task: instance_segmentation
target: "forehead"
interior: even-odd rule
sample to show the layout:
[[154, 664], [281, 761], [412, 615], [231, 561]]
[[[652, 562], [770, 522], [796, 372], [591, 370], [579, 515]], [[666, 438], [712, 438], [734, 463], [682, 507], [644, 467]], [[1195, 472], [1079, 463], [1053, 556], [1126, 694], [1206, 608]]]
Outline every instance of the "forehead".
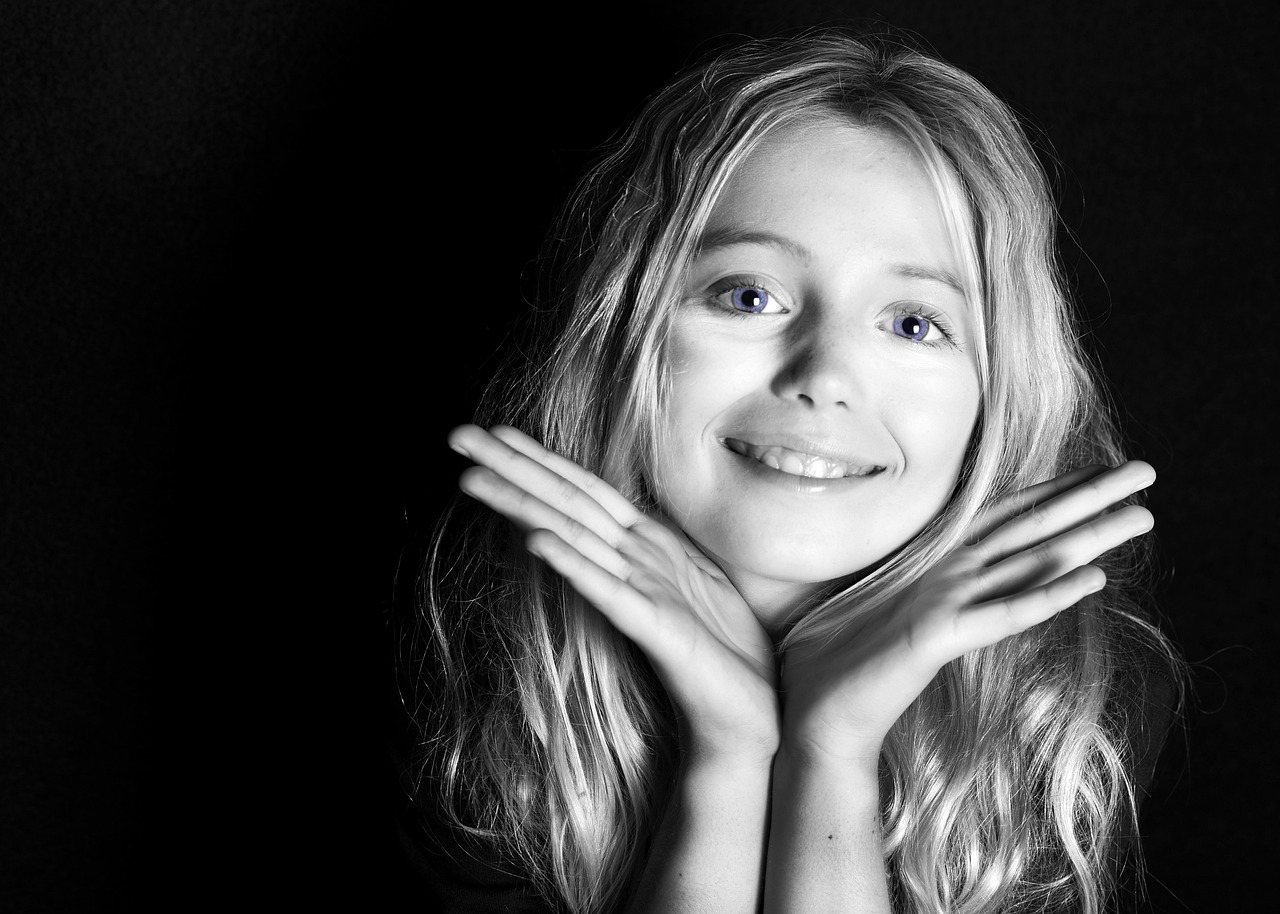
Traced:
[[720, 252], [731, 259], [738, 259], [732, 252], [765, 245], [817, 269], [848, 276], [892, 265], [893, 273], [941, 278], [972, 304], [977, 294], [967, 207], [962, 194], [945, 175], [934, 177], [910, 143], [890, 131], [843, 122], [819, 121], [773, 132], [759, 143], [729, 177], [698, 240], [698, 262], [713, 268]]
[[937, 206], [937, 191], [917, 152], [902, 138], [881, 129], [846, 123], [820, 122], [779, 129], [764, 137], [733, 172], [711, 216], [753, 210], [753, 203], [775, 205], [786, 200], [820, 201], [838, 194], [851, 202], [855, 195], [869, 197], [877, 188], [907, 196], [928, 210]]
[[749, 178], [761, 172], [822, 158], [838, 157], [845, 166], [857, 169], [875, 165], [893, 166], [907, 171], [920, 167], [917, 153], [904, 138], [886, 129], [832, 118], [819, 118], [782, 126], [772, 130], [757, 143], [736, 173], [737, 178]]

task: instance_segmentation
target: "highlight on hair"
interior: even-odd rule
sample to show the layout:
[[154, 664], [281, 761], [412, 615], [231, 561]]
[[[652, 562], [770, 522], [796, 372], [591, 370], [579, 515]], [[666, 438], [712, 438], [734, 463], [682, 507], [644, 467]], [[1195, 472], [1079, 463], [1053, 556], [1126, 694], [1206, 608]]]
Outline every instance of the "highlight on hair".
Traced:
[[[903, 140], [931, 175], [950, 226], [980, 330], [981, 415], [959, 484], [947, 508], [922, 534], [879, 567], [805, 611], [783, 643], [830, 636], [890, 608], [899, 593], [960, 542], [978, 512], [1001, 496], [1083, 464], [1116, 464], [1123, 459], [1108, 406], [1084, 352], [1056, 264], [1055, 209], [1041, 168], [1013, 112], [970, 75], [902, 44], [825, 32], [743, 44], [682, 75], [651, 100], [632, 127], [579, 185], [557, 234], [562, 272], [526, 358], [492, 385], [478, 421], [516, 424], [645, 506], [655, 498], [648, 484], [666, 392], [664, 347], [682, 279], [719, 192], [761, 139], [772, 132], [832, 119], [885, 131]], [[423, 610], [415, 650], [429, 697], [416, 708], [423, 735], [421, 800], [439, 804], [456, 825], [533, 875], [542, 892], [573, 912], [609, 911], [638, 872], [662, 808], [677, 746], [670, 705], [642, 655], [558, 578], [529, 558], [498, 518], [480, 516], [465, 524], [442, 523], [419, 586]], [[1091, 914], [1103, 911], [1136, 824], [1132, 749], [1128, 740], [1155, 676], [1179, 688], [1180, 660], [1131, 595], [1141, 587], [1142, 551], [1133, 545], [1107, 556], [1108, 587], [1048, 622], [949, 664], [892, 728], [883, 751], [885, 852], [899, 910], [934, 914], [1046, 910], [1062, 905]]]

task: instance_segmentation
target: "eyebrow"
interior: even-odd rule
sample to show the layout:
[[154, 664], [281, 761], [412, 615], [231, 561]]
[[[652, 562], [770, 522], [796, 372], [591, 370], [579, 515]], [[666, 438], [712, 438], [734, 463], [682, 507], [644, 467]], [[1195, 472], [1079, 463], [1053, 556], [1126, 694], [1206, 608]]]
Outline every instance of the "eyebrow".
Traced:
[[796, 258], [807, 262], [812, 259], [812, 254], [805, 246], [789, 238], [766, 231], [746, 230], [730, 227], [723, 227], [709, 230], [702, 235], [696, 250], [696, 256], [702, 256], [720, 249], [737, 245], [751, 244], [775, 248]]
[[[812, 261], [812, 254], [808, 248], [794, 240], [768, 231], [748, 230], [731, 227], [721, 227], [708, 230], [701, 238], [695, 256], [703, 256], [717, 250], [738, 245], [758, 245], [775, 248], [805, 262]], [[892, 264], [889, 269], [893, 274], [904, 278], [935, 282], [946, 286], [967, 299], [964, 286], [956, 275], [947, 269], [908, 264]]]
[[961, 282], [950, 270], [906, 264], [895, 264], [890, 269], [894, 274], [905, 278], [931, 281], [948, 286], [963, 297], [968, 298]]

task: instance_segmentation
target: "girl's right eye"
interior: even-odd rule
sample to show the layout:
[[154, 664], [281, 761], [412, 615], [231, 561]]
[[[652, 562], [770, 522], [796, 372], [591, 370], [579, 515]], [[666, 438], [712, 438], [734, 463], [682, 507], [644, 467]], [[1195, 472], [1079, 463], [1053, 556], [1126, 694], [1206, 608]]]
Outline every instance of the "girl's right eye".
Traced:
[[759, 314], [784, 313], [788, 310], [761, 284], [736, 278], [717, 284], [712, 290], [715, 299], [723, 302], [736, 312], [746, 314]]

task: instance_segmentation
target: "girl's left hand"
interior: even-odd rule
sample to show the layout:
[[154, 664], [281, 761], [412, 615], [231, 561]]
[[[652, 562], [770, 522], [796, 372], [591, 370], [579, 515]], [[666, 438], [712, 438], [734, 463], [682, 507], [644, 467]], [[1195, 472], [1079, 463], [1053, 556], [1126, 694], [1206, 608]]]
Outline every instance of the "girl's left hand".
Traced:
[[905, 591], [895, 605], [828, 644], [801, 643], [786, 652], [782, 674], [783, 744], [790, 753], [829, 760], [874, 764], [890, 727], [947, 662], [1042, 622], [1106, 585], [1105, 572], [1091, 564], [1103, 553], [1149, 530], [1154, 523], [1149, 510], [1135, 505], [1101, 513], [1154, 481], [1155, 472], [1147, 463], [1132, 461], [1113, 469], [1085, 467], [1024, 490], [996, 504], [977, 521], [966, 546], [957, 549]]

